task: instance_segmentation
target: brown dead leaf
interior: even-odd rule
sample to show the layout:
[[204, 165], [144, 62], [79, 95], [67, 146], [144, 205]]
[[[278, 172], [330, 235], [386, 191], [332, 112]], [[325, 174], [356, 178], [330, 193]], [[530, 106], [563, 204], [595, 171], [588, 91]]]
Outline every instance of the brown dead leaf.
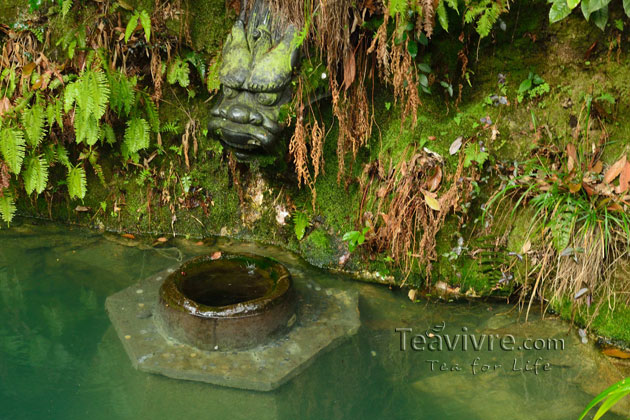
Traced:
[[160, 237], [155, 241], [162, 243], [164, 243], [168, 241], [168, 239], [164, 237]]
[[135, 239], [135, 235], [128, 233], [124, 233], [126, 234], [122, 234], [121, 236], [128, 239]]
[[588, 183], [584, 182], [583, 181], [582, 186], [587, 193], [589, 197], [593, 195], [595, 192], [595, 191]]
[[215, 251], [211, 256], [211, 260], [216, 260], [220, 258], [221, 258], [222, 254], [221, 251]]
[[623, 209], [620, 204], [616, 203], [610, 204], [607, 208], [608, 211], [623, 211]]
[[442, 170], [440, 166], [436, 166], [433, 172], [434, 172], [432, 176], [428, 179], [426, 184], [429, 191], [432, 192], [436, 191], [439, 187], [441, 183], [443, 175]]
[[532, 241], [528, 240], [523, 245], [521, 249], [521, 254], [527, 254], [531, 249], [531, 242]]
[[2, 115], [12, 107], [10, 100], [6, 97], [3, 97], [0, 101], [0, 117], [2, 117]]
[[348, 90], [354, 81], [356, 74], [356, 65], [355, 56], [353, 51], [349, 51], [344, 58], [344, 81], [345, 89]]
[[607, 170], [604, 176], [603, 183], [610, 183], [620, 175], [626, 164], [626, 156], [624, 155]]
[[567, 150], [568, 159], [567, 168], [569, 172], [572, 172], [575, 167], [575, 165], [577, 162], [577, 154], [575, 146], [571, 143], [568, 143], [566, 148]]
[[75, 211], [80, 212], [88, 212], [89, 210], [89, 208], [85, 206], [80, 206], [80, 205], [75, 208]]
[[413, 303], [416, 299], [418, 291], [415, 289], [410, 289], [408, 293], [408, 297]]
[[630, 359], [630, 353], [616, 348], [608, 348], [601, 351], [606, 355], [612, 357], [623, 359]]
[[592, 173], [598, 174], [602, 172], [603, 168], [603, 164], [599, 159], [593, 166], [591, 170]]
[[198, 246], [203, 246], [204, 244], [204, 242], [203, 241], [199, 241], [194, 244]]
[[570, 192], [572, 193], [576, 193], [580, 191], [582, 187], [582, 184], [578, 182], [579, 183], [569, 183], [568, 186]]
[[621, 172], [620, 177], [619, 185], [617, 189], [616, 190], [617, 194], [621, 194], [627, 192], [630, 187], [630, 162], [626, 162]]

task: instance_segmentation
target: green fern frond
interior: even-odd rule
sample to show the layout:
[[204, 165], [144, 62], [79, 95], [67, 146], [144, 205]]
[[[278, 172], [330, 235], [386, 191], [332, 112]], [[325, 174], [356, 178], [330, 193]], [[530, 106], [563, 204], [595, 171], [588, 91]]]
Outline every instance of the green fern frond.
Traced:
[[78, 96], [78, 91], [79, 81], [74, 81], [66, 86], [64, 93], [64, 112], [67, 113], [71, 110]]
[[16, 209], [13, 198], [10, 194], [5, 191], [3, 195], [0, 198], [0, 215], [5, 223], [9, 226], [15, 214]]
[[16, 175], [20, 173], [25, 154], [25, 142], [22, 131], [15, 129], [6, 127], [0, 131], [0, 151], [11, 172]]
[[147, 117], [149, 123], [151, 127], [151, 130], [155, 133], [160, 133], [160, 124], [159, 113], [157, 108], [155, 104], [151, 98], [148, 94], [144, 93], [143, 98], [145, 106], [145, 110]]
[[116, 137], [115, 133], [111, 125], [107, 124], [104, 124], [101, 129], [99, 136], [100, 140], [105, 142], [111, 145], [115, 144], [117, 140]]
[[72, 0], [63, 0], [62, 4], [61, 13], [63, 18], [67, 17], [66, 16], [69, 12], [72, 6], [73, 2]]
[[40, 194], [45, 190], [48, 180], [48, 165], [43, 156], [37, 156], [33, 154], [27, 158], [25, 171], [23, 175], [26, 193], [30, 195], [34, 191]]
[[137, 78], [135, 77], [128, 78], [123, 74], [117, 71], [110, 71], [107, 76], [111, 90], [110, 107], [120, 116], [128, 116], [135, 102], [135, 93], [134, 89], [137, 83]]
[[98, 164], [98, 159], [99, 155], [97, 151], [96, 152], [95, 150], [90, 153], [89, 157], [89, 161], [95, 173], [99, 179], [102, 185], [105, 186], [106, 184], [103, 170], [100, 164]]
[[68, 153], [64, 146], [60, 144], [57, 144], [56, 151], [57, 161], [63, 165], [70, 169], [72, 165], [71, 166], [68, 154]]
[[75, 115], [74, 124], [76, 138], [76, 142], [79, 144], [85, 141], [88, 145], [92, 146], [98, 141], [100, 128], [97, 120], [94, 115], [85, 115], [81, 108], [77, 108]]
[[43, 107], [38, 101], [31, 107], [26, 109], [22, 114], [22, 123], [24, 127], [27, 142], [34, 148], [38, 146], [38, 145], [45, 135], [45, 112]]
[[139, 118], [135, 118], [128, 121], [126, 131], [125, 130], [124, 142], [130, 155], [131, 154], [136, 153], [141, 150], [148, 148], [150, 143], [149, 134], [149, 125], [146, 120]]
[[63, 124], [61, 110], [62, 112], [62, 103], [57, 97], [54, 102], [50, 102], [47, 106], [46, 112], [47, 116], [47, 120], [49, 128], [52, 129], [54, 124], [57, 123], [58, 126], [63, 129]]
[[170, 121], [161, 125], [160, 130], [160, 132], [165, 133], [177, 134], [181, 132], [181, 127], [176, 123], [178, 122]]
[[172, 84], [179, 83], [180, 86], [185, 88], [188, 87], [190, 82], [189, 77], [190, 70], [187, 62], [183, 61], [181, 58], [177, 57], [170, 65], [167, 74], [167, 82], [172, 85]]
[[82, 167], [78, 166], [70, 166], [69, 171], [67, 177], [67, 184], [69, 195], [71, 199], [76, 198], [82, 199], [85, 197], [87, 186], [86, 175], [85, 171]]

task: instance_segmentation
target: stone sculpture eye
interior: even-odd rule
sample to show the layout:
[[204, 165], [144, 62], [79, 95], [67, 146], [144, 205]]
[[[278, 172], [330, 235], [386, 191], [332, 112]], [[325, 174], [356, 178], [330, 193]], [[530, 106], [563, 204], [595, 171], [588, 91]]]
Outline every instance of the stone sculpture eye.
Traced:
[[224, 95], [228, 98], [233, 98], [238, 95], [238, 91], [229, 87], [224, 85], [223, 89]]
[[278, 96], [276, 93], [271, 93], [261, 92], [256, 95], [256, 98], [259, 103], [263, 105], [270, 106], [274, 105], [277, 100]]

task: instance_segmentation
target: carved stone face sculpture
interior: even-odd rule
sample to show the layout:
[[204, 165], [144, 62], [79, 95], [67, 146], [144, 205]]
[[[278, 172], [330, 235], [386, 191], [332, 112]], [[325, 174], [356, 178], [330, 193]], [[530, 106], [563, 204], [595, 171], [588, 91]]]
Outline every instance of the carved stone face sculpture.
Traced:
[[233, 150], [237, 158], [245, 160], [257, 155], [275, 155], [280, 147], [279, 137], [285, 127], [280, 119], [281, 106], [291, 101], [291, 77], [297, 61], [298, 49], [294, 40], [297, 31], [293, 25], [276, 25], [272, 27], [271, 12], [258, 0], [250, 13], [247, 26], [242, 18], [236, 21], [224, 47], [222, 64], [219, 75], [223, 90], [220, 102], [211, 111], [211, 119], [209, 123], [209, 131], [217, 136], [224, 146]]

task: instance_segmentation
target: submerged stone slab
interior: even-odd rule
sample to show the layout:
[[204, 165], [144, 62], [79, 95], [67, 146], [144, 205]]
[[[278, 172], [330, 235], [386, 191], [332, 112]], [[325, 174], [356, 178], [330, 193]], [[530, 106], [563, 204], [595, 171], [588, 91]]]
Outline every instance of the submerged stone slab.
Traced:
[[300, 373], [323, 351], [331, 348], [345, 338], [357, 333], [360, 324], [357, 292], [313, 287], [302, 279], [296, 279], [297, 311], [295, 323], [288, 333], [265, 344], [246, 350], [220, 351], [205, 351], [167, 339], [159, 333], [153, 319], [161, 284], [172, 269], [146, 279], [107, 298], [106, 309], [118, 335], [134, 367], [142, 371], [164, 375], [173, 378], [205, 382], [223, 386], [262, 391], [267, 391], [275, 389]]

